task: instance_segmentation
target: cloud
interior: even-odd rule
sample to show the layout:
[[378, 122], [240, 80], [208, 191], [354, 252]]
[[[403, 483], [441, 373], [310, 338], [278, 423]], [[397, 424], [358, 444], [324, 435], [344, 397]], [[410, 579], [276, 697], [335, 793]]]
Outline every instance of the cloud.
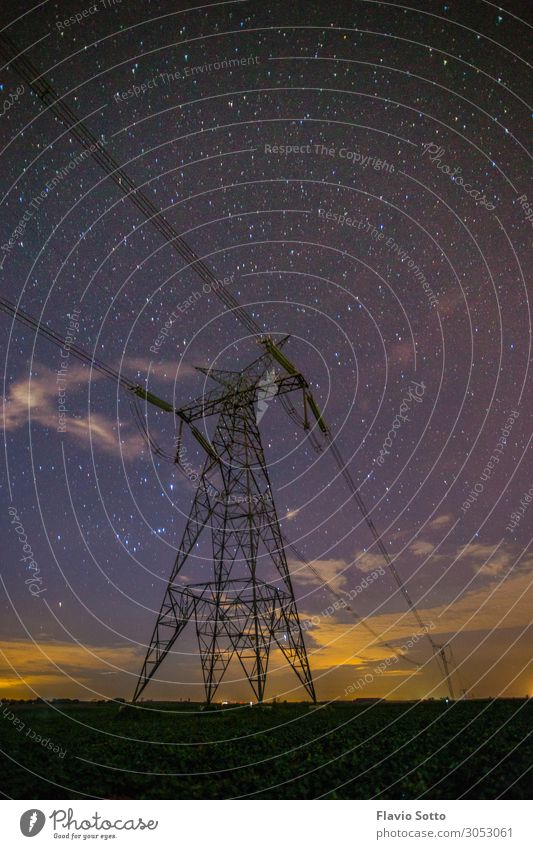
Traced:
[[[437, 642], [460, 631], [465, 634], [513, 629], [526, 629], [533, 620], [533, 580], [529, 569], [498, 580], [492, 580], [483, 587], [464, 594], [450, 604], [419, 609], [421, 620], [428, 625], [435, 624], [430, 633]], [[310, 637], [318, 651], [311, 656], [313, 669], [323, 669], [346, 665], [358, 666], [367, 661], [375, 662], [391, 656], [391, 650], [379, 643], [388, 642], [399, 647], [420, 630], [410, 611], [397, 613], [385, 613], [367, 617], [366, 621], [379, 636], [376, 641], [360, 623], [353, 621], [340, 622], [338, 616], [321, 617], [316, 626], [306, 630], [306, 638]], [[420, 640], [417, 645], [426, 646], [426, 640]], [[342, 618], [347, 619], [348, 614], [344, 613]]]
[[409, 547], [409, 551], [413, 552], [416, 556], [426, 556], [430, 554], [436, 548], [431, 542], [421, 539], [414, 541], [414, 543]]
[[379, 662], [394, 655], [382, 642], [397, 644], [399, 653], [402, 644], [407, 642], [420, 629], [409, 615], [395, 614], [389, 614], [369, 617], [365, 620], [377, 635], [377, 639], [358, 621], [339, 623], [334, 616], [321, 618], [318, 625], [306, 631], [306, 637], [310, 637], [314, 645], [311, 650], [313, 669], [321, 670], [341, 666], [353, 666], [360, 667]]
[[[66, 371], [64, 389], [64, 406], [68, 407], [65, 416], [65, 437], [70, 437], [88, 449], [90, 436], [95, 447], [117, 456], [121, 454], [126, 459], [133, 459], [139, 455], [145, 444], [132, 419], [120, 422], [97, 412], [85, 415], [72, 413], [72, 403], [77, 397], [79, 410], [86, 401], [86, 389], [89, 372], [85, 366], [70, 364]], [[6, 431], [13, 431], [27, 425], [30, 415], [32, 423], [57, 431], [60, 423], [57, 373], [44, 366], [35, 363], [31, 378], [26, 375], [12, 383], [3, 401], [4, 420], [3, 425]], [[99, 372], [92, 372], [91, 385], [104, 377]], [[81, 399], [83, 389], [85, 397]]]
[[[81, 685], [99, 688], [102, 675], [111, 673], [115, 674], [138, 669], [142, 651], [133, 645], [97, 646], [83, 646], [62, 642], [41, 642], [37, 644], [22, 640], [1, 640], [0, 645], [0, 692], [6, 690], [9, 697], [35, 698], [31, 690], [35, 690], [38, 696], [50, 697], [57, 694], [60, 686], [62, 693], [66, 687], [78, 687], [82, 693], [82, 697], [89, 697]], [[113, 681], [113, 676], [109, 675], [107, 685]]]
[[301, 584], [315, 586], [322, 586], [325, 582], [335, 591], [340, 591], [345, 588], [347, 579], [345, 575], [348, 565], [343, 559], [330, 559], [328, 560], [314, 560], [310, 562], [313, 568], [319, 573], [319, 578], [309, 569], [303, 566], [301, 562], [297, 561], [290, 561], [289, 566], [291, 573]]
[[453, 514], [441, 514], [431, 521], [427, 526], [431, 529], [439, 529], [449, 524], [453, 521]]
[[288, 510], [282, 518], [287, 520], [291, 520], [300, 512], [301, 508], [294, 508], [296, 509]]
[[195, 376], [199, 374], [192, 365], [174, 360], [159, 361], [145, 357], [138, 356], [136, 357], [128, 357], [116, 365], [117, 371], [120, 367], [123, 374], [127, 377], [132, 377], [132, 372], [136, 372], [144, 377], [148, 376], [151, 378], [156, 377], [160, 380], [172, 383]]
[[326, 582], [335, 592], [344, 593], [349, 589], [348, 584], [352, 585], [358, 576], [354, 573], [354, 566], [362, 573], [366, 574], [383, 568], [384, 562], [381, 554], [361, 550], [354, 554], [354, 558], [351, 562], [343, 559], [326, 559], [309, 561], [319, 574], [319, 578], [299, 561], [294, 560], [289, 562], [291, 573], [301, 584], [321, 587]]
[[383, 566], [384, 562], [383, 557], [380, 553], [374, 552], [368, 552], [363, 550], [355, 553], [353, 564], [362, 572], [367, 573], [378, 569]]
[[453, 633], [465, 627], [467, 631], [491, 630], [495, 628], [520, 628], [529, 627], [533, 618], [533, 609], [532, 578], [529, 570], [513, 573], [502, 579], [492, 580], [483, 587], [467, 593], [448, 607], [443, 605], [426, 611], [424, 615], [433, 617], [441, 633]]
[[465, 558], [471, 561], [471, 568], [475, 573], [491, 576], [497, 576], [509, 570], [513, 564], [516, 558], [516, 552], [514, 547], [509, 545], [486, 545], [479, 543], [471, 543], [458, 549], [457, 554], [458, 558]]

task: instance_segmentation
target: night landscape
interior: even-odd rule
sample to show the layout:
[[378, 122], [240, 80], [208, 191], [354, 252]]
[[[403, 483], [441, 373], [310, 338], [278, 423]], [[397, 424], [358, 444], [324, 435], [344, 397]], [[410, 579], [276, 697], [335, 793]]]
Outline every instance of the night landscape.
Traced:
[[194, 6], [172, 0], [20, 3], [4, 4], [0, 48], [2, 207], [0, 243], [3, 450], [0, 651], [0, 741], [4, 799], [527, 799], [531, 793], [533, 501], [530, 271], [532, 242], [530, 4], [514, 0], [499, 6], [480, 0], [294, 2], [238, 0]]

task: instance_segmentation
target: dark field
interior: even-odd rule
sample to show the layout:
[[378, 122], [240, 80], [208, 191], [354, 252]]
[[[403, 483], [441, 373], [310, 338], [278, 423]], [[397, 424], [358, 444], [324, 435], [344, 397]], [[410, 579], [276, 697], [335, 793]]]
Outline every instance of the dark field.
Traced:
[[5, 796], [17, 799], [106, 798], [229, 798], [247, 796], [254, 798], [442, 798], [529, 798], [532, 788], [530, 732], [532, 727], [533, 699], [459, 702], [394, 703], [365, 706], [342, 704], [331, 706], [282, 705], [262, 708], [241, 707], [202, 713], [194, 704], [145, 704], [143, 711], [127, 708], [120, 713], [117, 704], [3, 705], [0, 710], [0, 737], [4, 751], [1, 788]]

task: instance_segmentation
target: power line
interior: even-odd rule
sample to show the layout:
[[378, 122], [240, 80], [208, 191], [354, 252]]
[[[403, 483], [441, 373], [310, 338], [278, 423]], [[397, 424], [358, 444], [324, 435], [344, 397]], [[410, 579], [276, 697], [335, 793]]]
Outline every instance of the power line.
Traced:
[[[65, 339], [58, 333], [22, 309], [6, 298], [0, 296], [0, 310], [33, 330], [51, 342], [59, 348], [65, 348]], [[92, 366], [96, 370], [113, 380], [127, 390], [134, 391], [138, 389], [138, 385], [95, 356], [82, 349], [74, 343], [69, 343], [69, 351], [73, 357]]]
[[25, 55], [20, 55], [20, 51], [3, 32], [0, 36], [0, 53], [6, 61], [33, 90], [45, 105], [57, 118], [69, 128], [72, 134], [148, 221], [192, 268], [226, 306], [253, 335], [262, 335], [262, 330], [255, 320], [243, 309], [237, 300], [178, 232], [149, 198], [136, 184], [102, 145], [102, 140], [97, 138], [62, 99], [52, 86]]

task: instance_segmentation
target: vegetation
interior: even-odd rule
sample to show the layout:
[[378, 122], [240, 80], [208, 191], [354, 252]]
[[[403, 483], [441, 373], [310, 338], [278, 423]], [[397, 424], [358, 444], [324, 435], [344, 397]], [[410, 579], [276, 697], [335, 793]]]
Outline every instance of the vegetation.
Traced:
[[4, 762], [2, 792], [15, 799], [95, 798], [318, 798], [481, 798], [529, 798], [532, 759], [528, 742], [533, 710], [533, 700], [481, 701], [365, 704], [242, 706], [206, 711], [191, 703], [144, 703], [141, 709], [109, 703], [2, 704], [0, 711], [0, 729]]

